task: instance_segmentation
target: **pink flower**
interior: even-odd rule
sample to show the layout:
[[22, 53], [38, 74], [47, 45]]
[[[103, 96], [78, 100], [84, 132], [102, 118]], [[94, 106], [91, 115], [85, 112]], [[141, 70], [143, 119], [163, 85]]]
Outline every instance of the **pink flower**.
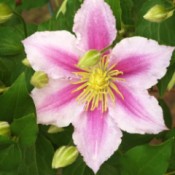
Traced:
[[47, 73], [49, 77], [49, 82], [47, 86], [41, 89], [35, 88], [32, 92], [32, 97], [36, 106], [38, 124], [53, 124], [62, 127], [68, 126], [71, 122], [75, 128], [73, 136], [73, 139], [88, 166], [95, 172], [97, 172], [102, 163], [108, 159], [117, 149], [121, 142], [122, 130], [132, 133], [151, 133], [155, 134], [167, 129], [164, 123], [162, 110], [156, 99], [148, 94], [147, 90], [158, 82], [156, 81], [165, 75], [174, 48], [160, 45], [155, 41], [140, 37], [133, 37], [124, 39], [114, 47], [112, 51], [108, 51], [108, 55], [103, 56], [98, 64], [91, 68], [83, 69], [77, 67], [79, 59], [88, 51], [92, 49], [101, 50], [111, 45], [116, 37], [115, 19], [109, 6], [102, 0], [85, 0], [75, 17], [73, 29], [77, 37], [66, 31], [42, 32], [37, 32], [23, 41], [26, 53], [31, 65], [35, 71], [43, 71]]

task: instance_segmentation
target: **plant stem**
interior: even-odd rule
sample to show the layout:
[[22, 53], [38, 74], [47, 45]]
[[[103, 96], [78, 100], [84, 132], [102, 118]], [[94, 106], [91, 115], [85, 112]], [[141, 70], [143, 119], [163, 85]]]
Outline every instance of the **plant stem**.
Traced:
[[26, 38], [28, 36], [27, 27], [25, 22], [22, 16], [15, 11], [12, 12], [21, 20], [21, 21], [23, 25], [24, 30], [24, 34]]

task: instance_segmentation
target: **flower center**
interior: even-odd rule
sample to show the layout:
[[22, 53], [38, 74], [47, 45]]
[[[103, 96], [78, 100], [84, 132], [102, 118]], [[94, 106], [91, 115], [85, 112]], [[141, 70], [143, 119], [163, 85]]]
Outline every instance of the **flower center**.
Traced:
[[123, 99], [123, 96], [117, 87], [116, 82], [119, 81], [123, 81], [123, 79], [116, 76], [123, 74], [123, 72], [113, 69], [116, 65], [112, 65], [110, 68], [108, 65], [108, 57], [104, 56], [100, 61], [98, 64], [91, 68], [83, 69], [82, 72], [75, 72], [76, 75], [80, 77], [80, 81], [72, 83], [75, 84], [79, 84], [79, 87], [74, 90], [73, 92], [80, 91], [82, 91], [77, 98], [78, 103], [85, 103], [85, 110], [90, 110], [92, 111], [100, 105], [101, 105], [102, 111], [103, 112], [107, 111], [108, 107], [108, 103], [109, 97], [114, 103], [115, 101], [115, 97], [114, 93], [115, 93], [119, 94]]
[[108, 74], [106, 70], [103, 70], [98, 67], [96, 69], [95, 67], [93, 71], [92, 69], [92, 73], [90, 75], [88, 83], [87, 83], [89, 87], [90, 87], [96, 91], [106, 91], [107, 86], [108, 88], [110, 76]]

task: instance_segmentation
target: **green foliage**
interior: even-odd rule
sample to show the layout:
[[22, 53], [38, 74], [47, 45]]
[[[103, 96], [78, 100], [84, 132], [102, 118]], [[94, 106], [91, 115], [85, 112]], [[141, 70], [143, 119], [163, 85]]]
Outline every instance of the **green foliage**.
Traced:
[[55, 175], [55, 169], [54, 171], [51, 167], [51, 163], [54, 152], [53, 146], [52, 145], [50, 141], [40, 134], [38, 137], [37, 141], [36, 142], [36, 157], [37, 163], [39, 168], [38, 169], [39, 173], [37, 174], [42, 175]]
[[28, 93], [27, 88], [25, 82], [25, 78], [24, 74], [22, 74], [11, 87], [7, 92], [0, 96], [0, 103], [4, 105], [0, 105], [0, 109], [1, 113], [0, 120], [3, 120], [12, 121], [13, 118], [19, 118], [26, 115], [34, 112], [34, 105], [32, 100]]
[[133, 18], [132, 14], [133, 16], [133, 9], [134, 5], [133, 0], [121, 0], [120, 3], [121, 1], [122, 15], [122, 19], [123, 23], [128, 25], [132, 25], [133, 23], [134, 22], [132, 16]]
[[175, 19], [175, 15], [168, 19], [163, 22], [159, 23], [154, 23], [146, 21], [143, 17], [146, 12], [153, 6], [157, 4], [158, 4], [168, 7], [166, 8], [170, 8], [172, 7], [171, 4], [164, 0], [156, 0], [152, 1], [146, 1], [143, 5], [139, 13], [139, 18], [136, 27], [136, 35], [145, 36], [143, 37], [151, 38], [157, 40], [160, 44], [171, 45], [175, 45], [175, 27], [174, 23]]
[[16, 55], [22, 52], [23, 51], [23, 47], [21, 41], [24, 37], [22, 28], [20, 27], [22, 26], [16, 26], [12, 27], [9, 26], [5, 27], [1, 27], [0, 30], [0, 56], [9, 56]]
[[175, 61], [174, 63], [175, 58], [175, 54], [173, 54], [173, 55], [170, 66], [168, 68], [167, 72], [164, 77], [160, 80], [158, 84], [158, 88], [160, 96], [163, 96], [165, 92], [167, 89], [169, 83], [175, 71]]
[[12, 143], [12, 144], [5, 148], [0, 150], [0, 158], [1, 156], [0, 165], [0, 171], [11, 171], [17, 169], [17, 167], [18, 167], [22, 157], [21, 154], [20, 148], [19, 147], [16, 143]]
[[[96, 175], [120, 175], [120, 169], [119, 165], [120, 167], [119, 160], [120, 156], [118, 154], [114, 154], [106, 163], [102, 165], [101, 169], [99, 171]], [[94, 175], [94, 173], [88, 168], [84, 162], [83, 163], [82, 157], [79, 157], [76, 162], [68, 167], [63, 169], [63, 175]]]
[[49, 2], [49, 0], [36, 0], [38, 1], [34, 0], [23, 0], [21, 4], [20, 3], [19, 8], [23, 9], [22, 10], [26, 9], [27, 10], [34, 8], [37, 8], [42, 6]]
[[170, 139], [170, 140], [164, 143], [159, 145], [153, 146], [148, 145], [138, 146], [130, 150], [124, 154], [121, 160], [121, 164], [122, 168], [121, 175], [131, 175], [129, 174], [138, 175], [149, 175], [151, 174], [156, 175], [160, 175], [165, 173], [168, 167], [169, 162], [171, 155], [174, 139]]
[[122, 18], [121, 20], [122, 14], [121, 5], [122, 1], [118, 0], [106, 0], [106, 1], [110, 6], [116, 19], [117, 24], [116, 25], [118, 30], [122, 29], [121, 28], [122, 22]]
[[[67, 30], [71, 32], [74, 21], [74, 16], [84, 0], [64, 0], [63, 5], [59, 4], [55, 7], [51, 18], [44, 22], [36, 24], [27, 24], [27, 19], [23, 19], [22, 15], [24, 11], [33, 9], [37, 10], [41, 6], [49, 7], [49, 0], [24, 0], [20, 3], [14, 0], [0, 0], [0, 2], [6, 2], [16, 14], [6, 22], [0, 25], [0, 89], [4, 89], [0, 93], [0, 121], [4, 121], [9, 122], [11, 131], [10, 137], [4, 136], [0, 136], [0, 175], [57, 175], [56, 171], [52, 169], [51, 164], [54, 153], [57, 148], [62, 146], [73, 145], [72, 132], [73, 134], [73, 126], [66, 127], [62, 132], [51, 134], [47, 133], [49, 126], [37, 125], [35, 107], [30, 94], [33, 87], [29, 82], [34, 71], [30, 67], [26, 67], [22, 64], [22, 60], [26, 57], [21, 41], [38, 30], [39, 31]], [[156, 135], [147, 135], [131, 134], [123, 132], [122, 142], [118, 150], [102, 166], [96, 175], [165, 175], [166, 173], [175, 171], [175, 144], [174, 140], [175, 134], [175, 129], [172, 127], [173, 123], [171, 112], [165, 101], [162, 98], [159, 103], [163, 110], [165, 123], [169, 130]], [[160, 23], [154, 23], [147, 21], [143, 18], [144, 14], [153, 6], [157, 4], [163, 5], [167, 8], [172, 8], [172, 0], [105, 0], [110, 6], [116, 19], [116, 24], [118, 31], [118, 39], [113, 42], [116, 43], [120, 40], [128, 36], [141, 36], [153, 39], [157, 41], [161, 44], [175, 46], [175, 14], [168, 19]], [[77, 160], [71, 165], [60, 170], [61, 175], [95, 175], [86, 165], [80, 155]], [[163, 98], [170, 80], [175, 71], [175, 54], [174, 54], [165, 76], [159, 81], [157, 86], [159, 91], [159, 95]], [[154, 142], [155, 138], [159, 139], [162, 143], [155, 146], [148, 144]]]
[[[72, 28], [74, 20], [74, 16], [77, 11], [80, 7], [80, 0], [73, 0], [75, 1], [69, 0], [65, 0], [64, 5], [64, 9], [63, 11], [59, 11], [58, 9], [56, 16], [55, 16], [50, 20], [43, 24], [39, 25], [38, 31], [52, 30], [65, 30], [72, 31]], [[67, 10], [67, 9], [71, 9], [72, 10]], [[68, 19], [70, 20], [67, 20]]]
[[164, 118], [165, 123], [167, 127], [171, 129], [172, 127], [172, 116], [169, 108], [164, 100], [160, 99], [159, 102], [159, 103], [163, 110]]
[[21, 118], [15, 119], [14, 119], [13, 123], [11, 125], [11, 130], [13, 134], [17, 137], [18, 137], [19, 141], [20, 144], [25, 146], [29, 146], [34, 144], [36, 140], [37, 136], [37, 133], [38, 129], [36, 123], [36, 119], [34, 114], [30, 114]]

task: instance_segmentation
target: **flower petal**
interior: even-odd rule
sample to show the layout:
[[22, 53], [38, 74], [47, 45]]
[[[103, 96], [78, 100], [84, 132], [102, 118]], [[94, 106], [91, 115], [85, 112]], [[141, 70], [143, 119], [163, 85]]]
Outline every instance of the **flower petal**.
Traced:
[[83, 156], [86, 163], [95, 173], [98, 171], [102, 163], [108, 159], [114, 152], [118, 147], [120, 145], [121, 141], [122, 134], [120, 130], [107, 113], [102, 113], [100, 107], [99, 109], [95, 109], [94, 111], [85, 112], [80, 115], [78, 119], [74, 120], [73, 124], [75, 128], [74, 134], [73, 135], [74, 143], [77, 145], [78, 149]]
[[56, 80], [50, 79], [49, 84], [45, 87], [41, 89], [36, 89], [36, 88], [33, 90], [31, 95], [34, 101], [36, 108], [37, 115], [37, 119], [38, 123], [49, 125], [47, 124], [52, 124], [56, 125], [60, 127], [68, 126], [73, 120], [73, 119], [83, 111], [83, 106], [79, 105], [75, 99], [79, 93], [80, 92], [76, 92], [72, 93], [72, 91], [76, 88], [78, 88], [76, 86], [71, 84], [68, 80], [58, 79]]
[[61, 31], [57, 32], [38, 32], [29, 37], [23, 41], [26, 53], [30, 63], [36, 72], [37, 71], [43, 71], [47, 73], [50, 77], [54, 78], [58, 78], [66, 76], [71, 76], [73, 71], [74, 72], [78, 69], [74, 66], [76, 65], [78, 60], [79, 54], [80, 53], [75, 46], [76, 39], [75, 38], [71, 33], [64, 31]]
[[172, 54], [174, 47], [163, 46], [159, 45], [156, 41], [147, 39], [142, 37], [130, 37], [132, 38], [123, 39], [120, 43], [116, 45], [112, 52], [111, 62], [113, 63], [117, 63], [116, 67], [115, 68], [122, 71], [123, 72], [123, 76], [122, 77], [126, 79], [126, 83], [127, 83], [131, 86], [135, 87], [142, 89], [147, 89], [157, 83], [158, 79], [159, 79], [165, 75], [168, 65], [169, 65]]
[[152, 96], [150, 96], [146, 90], [141, 90], [139, 91], [130, 87], [127, 87], [123, 85], [119, 84], [118, 83], [118, 88], [123, 95], [124, 96], [124, 100], [116, 94], [117, 97], [116, 104], [111, 104], [109, 107], [109, 112], [110, 114], [117, 123], [119, 127], [121, 129], [130, 133], [138, 133], [142, 134], [147, 133], [156, 134], [162, 131], [167, 129], [167, 128], [164, 123], [163, 117], [163, 113], [161, 108], [158, 104], [158, 101]]
[[111, 10], [109, 6], [103, 1], [105, 0], [85, 0], [80, 9], [75, 16], [74, 23], [73, 31], [75, 32], [78, 38], [79, 47], [83, 50], [88, 51], [86, 50], [94, 49], [101, 50], [112, 44], [113, 41], [116, 37], [116, 25], [115, 27], [116, 22]]

